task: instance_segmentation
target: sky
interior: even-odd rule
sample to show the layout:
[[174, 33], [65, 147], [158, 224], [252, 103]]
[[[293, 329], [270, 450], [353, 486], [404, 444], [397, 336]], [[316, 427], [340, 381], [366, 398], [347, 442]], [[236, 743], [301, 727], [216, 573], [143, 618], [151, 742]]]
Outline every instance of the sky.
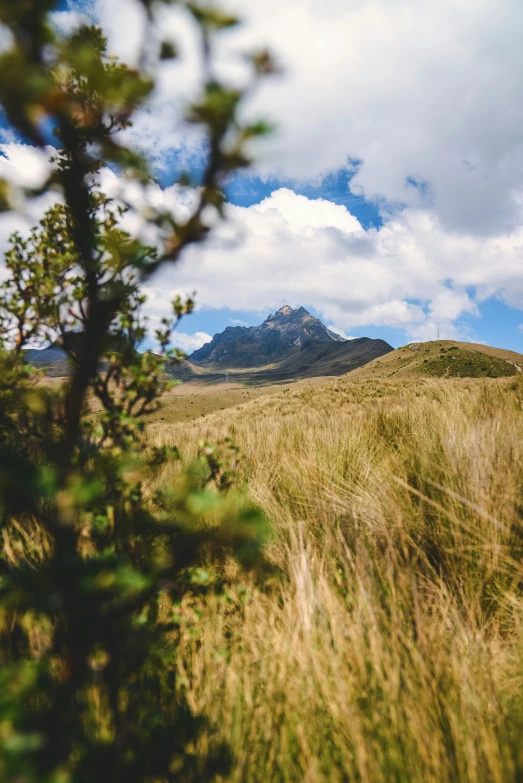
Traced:
[[[152, 321], [165, 313], [174, 294], [197, 292], [197, 311], [183, 322], [175, 342], [189, 353], [229, 325], [255, 325], [282, 305], [303, 306], [344, 337], [381, 337], [396, 347], [412, 341], [446, 338], [486, 343], [523, 352], [523, 3], [519, 0], [284, 0], [227, 0], [222, 5], [241, 14], [245, 24], [221, 37], [216, 54], [218, 71], [234, 85], [246, 78], [242, 52], [267, 45], [281, 64], [282, 74], [267, 80], [245, 103], [244, 117], [269, 119], [277, 130], [255, 148], [256, 164], [248, 175], [237, 176], [227, 185], [227, 221], [216, 226], [207, 244], [187, 249], [180, 265], [161, 271], [146, 289]], [[178, 44], [181, 60], [162, 64], [155, 93], [126, 136], [129, 143], [149, 155], [157, 184], [149, 188], [153, 201], [183, 211], [191, 201], [173, 182], [180, 167], [202, 167], [200, 138], [182, 122], [183, 107], [197, 94], [202, 76], [196, 54], [195, 31], [188, 17], [172, 6], [157, 20], [157, 37]], [[143, 21], [136, 0], [64, 0], [56, 7], [55, 24], [67, 30], [87, 18], [103, 26], [111, 51], [130, 64], [136, 61]], [[45, 152], [36, 154], [0, 128], [0, 175], [36, 181], [45, 169]], [[0, 218], [0, 247], [12, 229], [25, 226], [46, 204], [32, 204], [30, 213]], [[112, 172], [104, 172], [103, 185], [111, 195], [123, 186]]]

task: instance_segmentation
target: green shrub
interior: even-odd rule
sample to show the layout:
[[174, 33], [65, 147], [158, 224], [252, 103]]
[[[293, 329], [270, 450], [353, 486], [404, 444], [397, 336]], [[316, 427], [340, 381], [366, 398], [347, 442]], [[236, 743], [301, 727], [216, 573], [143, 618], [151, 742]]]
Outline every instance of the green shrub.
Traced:
[[476, 352], [461, 349], [458, 354], [449, 354], [425, 361], [427, 365], [419, 370], [424, 374], [440, 377], [469, 377], [473, 378], [488, 377], [495, 378], [512, 376], [517, 374], [517, 369], [507, 361]]
[[[173, 698], [179, 625], [175, 606], [186, 593], [205, 589], [220, 578], [209, 569], [228, 552], [249, 568], [257, 563], [264, 537], [264, 517], [237, 492], [231, 492], [237, 455], [229, 443], [222, 455], [204, 443], [195, 461], [167, 489], [151, 491], [151, 478], [161, 465], [180, 459], [176, 447], [149, 449], [142, 438], [144, 416], [156, 409], [163, 384], [164, 360], [177, 357], [168, 347], [172, 329], [193, 307], [193, 299], [173, 301], [172, 317], [164, 319], [155, 335], [163, 356], [137, 352], [149, 326], [142, 315], [142, 285], [161, 265], [176, 263], [185, 246], [202, 241], [209, 232], [203, 213], [212, 206], [221, 213], [223, 177], [248, 163], [244, 142], [267, 131], [264, 123], [243, 127], [236, 117], [242, 94], [211, 77], [187, 117], [202, 128], [209, 151], [196, 207], [182, 224], [166, 211], [152, 211], [149, 218], [161, 237], [158, 250], [133, 239], [120, 228], [121, 205], [111, 203], [96, 185], [101, 167], [110, 165], [140, 186], [149, 179], [145, 161], [120, 143], [117, 132], [125, 129], [154, 86], [150, 73], [120, 65], [106, 54], [106, 43], [99, 29], [83, 26], [69, 36], [58, 37], [49, 14], [55, 3], [30, 0], [20, 3], [0, 2], [0, 21], [10, 29], [13, 43], [0, 57], [0, 102], [13, 131], [43, 147], [42, 127], [56, 127], [57, 145], [54, 168], [40, 192], [60, 190], [64, 202], [52, 208], [29, 237], [13, 236], [6, 259], [8, 273], [0, 303], [3, 350], [0, 384], [0, 521], [4, 544], [0, 565], [0, 778], [7, 783], [90, 783], [97, 779], [130, 782], [207, 779], [227, 763], [227, 748], [220, 748], [203, 762], [188, 750], [201, 725], [183, 700]], [[23, 362], [23, 348], [59, 337], [72, 371], [65, 387], [39, 387], [37, 374]], [[236, 23], [233, 18], [190, 2], [182, 3], [202, 32], [202, 58], [208, 61], [215, 32]], [[263, 53], [252, 57], [254, 77], [271, 71], [270, 57]], [[144, 0], [151, 26], [144, 35], [149, 58], [156, 8]], [[2, 208], [8, 210], [12, 186], [1, 182]], [[159, 44], [159, 58], [175, 56], [173, 45]], [[88, 416], [93, 399], [101, 412]]]

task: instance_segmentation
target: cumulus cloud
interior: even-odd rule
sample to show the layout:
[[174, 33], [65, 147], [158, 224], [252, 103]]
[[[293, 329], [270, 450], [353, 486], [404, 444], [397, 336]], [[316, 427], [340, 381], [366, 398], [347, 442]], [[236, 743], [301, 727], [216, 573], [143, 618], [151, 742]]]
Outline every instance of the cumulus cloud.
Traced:
[[[431, 339], [439, 326], [442, 336], [463, 336], [462, 316], [477, 314], [480, 303], [492, 296], [523, 310], [523, 48], [523, 4], [518, 0], [442, 0], [426, 4], [414, 0], [308, 0], [292, 3], [279, 0], [226, 0], [247, 22], [238, 32], [225, 33], [218, 55], [220, 72], [238, 84], [246, 77], [239, 52], [266, 43], [278, 54], [285, 70], [284, 77], [268, 81], [250, 100], [245, 111], [252, 116], [269, 115], [280, 129], [266, 146], [257, 172], [278, 177], [289, 184], [251, 208], [228, 207], [229, 219], [206, 245], [188, 250], [179, 266], [165, 270], [148, 286], [150, 314], [166, 313], [173, 294], [197, 291], [200, 305], [263, 312], [285, 303], [313, 305], [341, 334], [362, 326], [397, 326], [414, 339]], [[155, 94], [128, 134], [130, 144], [149, 151], [158, 167], [174, 154], [188, 157], [201, 151], [201, 138], [182, 124], [183, 106], [194, 96], [201, 81], [194, 27], [187, 16], [174, 7], [161, 11], [150, 44], [169, 38], [181, 48], [182, 60], [162, 64]], [[68, 31], [86, 17], [102, 24], [109, 36], [109, 50], [135, 65], [143, 29], [143, 6], [136, 0], [78, 0], [54, 17], [55, 25]], [[382, 228], [365, 230], [343, 206], [298, 196], [292, 189], [294, 180], [313, 180], [346, 166], [348, 188], [379, 204], [384, 221]], [[161, 204], [183, 218], [196, 197], [194, 191], [150, 186], [145, 193], [105, 171], [102, 186], [111, 196], [123, 195], [136, 209], [126, 217], [128, 229], [142, 233], [147, 203]], [[47, 175], [47, 153], [27, 149], [0, 129], [0, 175], [21, 186], [38, 186]], [[53, 195], [0, 217], [0, 245], [14, 229], [22, 230], [37, 221]], [[0, 27], [0, 51], [8, 40]]]
[[247, 327], [251, 324], [241, 319], [233, 318], [229, 318], [228, 321], [232, 326], [242, 326]]
[[[324, 199], [311, 199], [282, 187], [261, 202], [248, 208], [227, 205], [227, 221], [218, 224], [207, 243], [187, 249], [179, 263], [164, 268], [144, 287], [148, 298], [146, 309], [153, 330], [170, 311], [170, 303], [176, 294], [187, 295], [196, 290], [198, 306], [261, 313], [279, 308], [283, 303], [313, 306], [333, 329], [347, 338], [353, 329], [369, 326], [401, 328], [413, 339], [433, 339], [439, 327], [442, 337], [468, 337], [461, 321], [464, 315], [477, 315], [480, 303], [494, 296], [523, 310], [523, 226], [488, 237], [448, 228], [430, 209], [410, 207], [388, 217], [380, 228], [364, 229], [355, 217], [343, 206]], [[132, 208], [125, 218], [125, 228], [151, 242], [157, 238], [146, 222], [148, 205], [169, 210], [181, 221], [188, 216], [197, 196], [196, 191], [175, 186], [164, 190], [154, 183], [143, 188], [104, 170], [101, 179], [103, 190], [113, 198], [125, 200]], [[5, 159], [0, 161], [0, 174], [27, 185], [27, 177], [45, 177], [45, 154], [28, 150], [20, 145], [3, 145]], [[28, 203], [23, 213], [0, 216], [0, 242], [4, 247], [7, 237], [14, 229], [25, 230], [37, 221], [56, 194]], [[175, 344], [190, 353], [212, 338], [201, 331], [195, 335], [176, 333]]]
[[24, 144], [12, 141], [0, 144], [0, 178], [4, 179], [19, 187], [32, 188], [37, 188], [43, 184], [49, 175], [51, 170], [50, 156], [52, 152], [51, 148], [43, 150]]
[[[18, 188], [37, 188], [44, 183], [51, 170], [50, 157], [50, 150], [40, 150], [23, 144], [12, 142], [0, 143], [0, 178], [6, 180], [14, 187], [10, 195], [13, 211], [0, 214], [0, 260], [7, 247], [9, 237], [14, 233], [26, 234], [31, 228], [39, 222], [45, 212], [59, 197], [58, 192], [50, 192], [36, 198], [24, 199]], [[0, 279], [4, 278], [4, 267], [0, 262]]]
[[[237, 32], [225, 34], [218, 53], [219, 69], [233, 81], [241, 82], [246, 73], [238, 52], [267, 43], [279, 56], [285, 70], [284, 78], [269, 80], [250, 101], [246, 110], [251, 116], [269, 113], [280, 129], [263, 153], [259, 172], [292, 179], [309, 180], [359, 161], [349, 185], [352, 190], [380, 203], [384, 212], [404, 207], [429, 209], [447, 229], [484, 235], [509, 231], [521, 223], [521, 193], [523, 189], [523, 79], [523, 50], [520, 44], [523, 27], [523, 4], [518, 0], [443, 0], [426, 4], [415, 0], [306, 0], [296, 4], [279, 0], [228, 0], [227, 5], [247, 21]], [[182, 60], [164, 66], [150, 107], [138, 121], [130, 137], [137, 146], [148, 148], [160, 164], [168, 151], [198, 149], [198, 136], [187, 137], [180, 122], [180, 108], [194, 94], [201, 77], [193, 29], [187, 17], [175, 7], [163, 10], [155, 31], [156, 39], [167, 37], [181, 45]], [[108, 32], [111, 49], [133, 64], [141, 37], [143, 10], [137, 0], [93, 0], [87, 7]]]
[[521, 212], [516, 194], [523, 188], [523, 147], [521, 137], [523, 114], [523, 52], [520, 42], [523, 25], [523, 6], [519, 0], [441, 0], [435, 3], [421, 3], [417, 0], [308, 0], [302, 3], [286, 3], [270, 0], [262, 4], [235, 0], [234, 6], [251, 21], [244, 34], [247, 41], [267, 41], [284, 58], [287, 78], [267, 84], [258, 96], [256, 109], [270, 108], [281, 128], [267, 166], [297, 178], [310, 178], [345, 165], [349, 156], [362, 162], [350, 186], [370, 199], [384, 199], [390, 204], [429, 207], [447, 227], [480, 233], [497, 232], [520, 224]]
[[67, 35], [70, 34], [84, 24], [88, 24], [92, 21], [87, 13], [81, 13], [77, 11], [56, 11], [51, 14], [51, 20], [55, 27], [59, 32]]
[[174, 346], [180, 349], [189, 355], [190, 354], [212, 340], [212, 337], [208, 334], [199, 330], [198, 332], [191, 334], [176, 332], [173, 334], [172, 343]]
[[330, 331], [335, 333], [347, 340], [358, 339], [348, 334], [345, 330], [334, 324], [328, 324], [327, 327]]
[[433, 339], [438, 328], [444, 337], [467, 337], [460, 320], [466, 314], [478, 314], [478, 304], [489, 297], [498, 296], [514, 306], [523, 308], [523, 227], [489, 239], [449, 230], [431, 213], [422, 209], [405, 209], [378, 229], [365, 230], [344, 207], [322, 199], [310, 200], [283, 187], [259, 204], [247, 208], [228, 206], [228, 221], [220, 225], [205, 246], [187, 249], [181, 263], [174, 269], [167, 268], [160, 272], [149, 289], [156, 310], [161, 310], [175, 293], [197, 289], [199, 304], [208, 307], [264, 312], [287, 302], [292, 306], [310, 304], [343, 334], [356, 327], [377, 326], [402, 328], [413, 339]]

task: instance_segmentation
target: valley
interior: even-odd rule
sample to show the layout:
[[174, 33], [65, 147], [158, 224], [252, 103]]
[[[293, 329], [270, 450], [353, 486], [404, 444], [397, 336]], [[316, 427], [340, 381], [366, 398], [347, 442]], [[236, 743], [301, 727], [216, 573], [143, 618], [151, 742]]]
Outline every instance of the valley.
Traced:
[[[450, 380], [454, 378], [472, 379], [487, 378], [511, 378], [523, 371], [523, 354], [483, 345], [442, 340], [425, 343], [414, 343], [389, 352], [341, 376], [344, 381], [353, 383], [374, 382], [421, 382], [432, 379]], [[225, 374], [203, 372], [177, 386], [162, 398], [162, 410], [152, 415], [152, 420], [161, 419], [168, 422], [189, 420], [273, 394], [321, 387], [340, 375], [333, 371], [332, 365], [326, 368], [325, 374], [310, 378], [302, 378], [298, 375], [286, 381], [276, 380], [273, 368], [261, 368], [256, 373], [239, 370], [231, 370], [226, 378]]]

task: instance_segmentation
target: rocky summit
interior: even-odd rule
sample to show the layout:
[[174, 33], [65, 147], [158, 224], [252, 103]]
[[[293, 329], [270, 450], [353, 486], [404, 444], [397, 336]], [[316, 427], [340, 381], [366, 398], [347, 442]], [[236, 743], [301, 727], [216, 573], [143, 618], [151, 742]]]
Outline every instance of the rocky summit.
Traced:
[[[295, 309], [285, 305], [261, 324], [253, 327], [229, 327], [213, 337], [212, 341], [193, 353], [184, 364], [187, 368], [192, 367], [199, 377], [217, 375], [229, 369], [248, 383], [275, 382], [317, 376], [341, 375], [359, 367], [393, 350], [385, 341], [366, 337], [348, 340], [329, 330], [319, 319], [314, 317], [303, 306]], [[173, 375], [178, 378], [179, 368], [173, 368]]]
[[[168, 363], [167, 372], [171, 377], [181, 381], [197, 379], [205, 384], [222, 380], [224, 371], [232, 370], [237, 381], [254, 384], [284, 381], [317, 376], [338, 376], [358, 368], [393, 350], [391, 346], [383, 340], [364, 337], [348, 340], [331, 331], [317, 318], [313, 316], [303, 307], [294, 309], [286, 304], [257, 327], [229, 327], [214, 336], [212, 341], [193, 353], [186, 361]], [[50, 346], [42, 350], [28, 350], [25, 355], [28, 362], [44, 369], [48, 376], [67, 376], [70, 372], [70, 364], [59, 339]]]
[[317, 318], [313, 317], [303, 306], [293, 310], [289, 305], [283, 305], [275, 314], [271, 314], [261, 325], [252, 327], [228, 327], [222, 332], [214, 335], [212, 341], [193, 353], [189, 358], [190, 363], [201, 366], [217, 366], [236, 368], [248, 368], [259, 367], [280, 362], [299, 352], [303, 347], [314, 341], [329, 344], [348, 342], [345, 339], [331, 331]]

